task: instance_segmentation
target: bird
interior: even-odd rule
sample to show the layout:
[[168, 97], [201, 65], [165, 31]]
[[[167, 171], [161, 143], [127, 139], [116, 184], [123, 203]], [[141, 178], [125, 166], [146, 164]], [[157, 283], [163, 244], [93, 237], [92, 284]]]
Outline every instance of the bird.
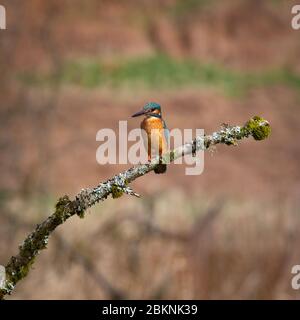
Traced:
[[[168, 151], [169, 147], [169, 131], [167, 127], [166, 123], [162, 117], [162, 112], [161, 107], [158, 103], [154, 102], [148, 102], [142, 109], [142, 110], [132, 115], [132, 117], [145, 116], [140, 125], [140, 127], [142, 130], [142, 135], [144, 143], [148, 156], [148, 161], [151, 162], [153, 152], [155, 156], [159, 156], [160, 158], [159, 164], [154, 168], [154, 172], [157, 174], [165, 173], [167, 169], [167, 164], [163, 163], [161, 158], [164, 153]], [[154, 138], [155, 138], [155, 142], [150, 140]]]

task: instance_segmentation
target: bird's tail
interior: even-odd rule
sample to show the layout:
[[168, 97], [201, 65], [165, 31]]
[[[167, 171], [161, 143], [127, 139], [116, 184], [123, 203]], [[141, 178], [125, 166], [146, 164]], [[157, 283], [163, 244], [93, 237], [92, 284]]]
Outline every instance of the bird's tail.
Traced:
[[167, 164], [159, 163], [159, 165], [158, 163], [154, 169], [154, 172], [157, 174], [162, 174], [166, 172], [167, 170]]

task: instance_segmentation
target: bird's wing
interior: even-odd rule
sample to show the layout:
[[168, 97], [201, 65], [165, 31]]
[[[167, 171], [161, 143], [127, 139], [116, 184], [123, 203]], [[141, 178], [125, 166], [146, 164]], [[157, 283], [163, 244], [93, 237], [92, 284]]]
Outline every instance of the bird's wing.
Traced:
[[162, 121], [163, 123], [164, 133], [167, 145], [169, 148], [170, 138], [170, 132], [167, 126], [165, 121], [163, 119]]

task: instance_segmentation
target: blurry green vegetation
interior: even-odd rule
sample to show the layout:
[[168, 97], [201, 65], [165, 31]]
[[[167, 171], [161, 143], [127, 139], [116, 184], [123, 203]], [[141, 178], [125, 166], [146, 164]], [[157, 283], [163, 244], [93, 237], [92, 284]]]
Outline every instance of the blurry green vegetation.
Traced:
[[59, 72], [54, 74], [42, 74], [24, 73], [18, 76], [23, 83], [33, 86], [48, 86], [59, 83], [69, 85], [75, 85], [87, 88], [93, 88], [101, 86], [116, 88], [122, 87], [137, 88], [145, 87], [152, 89], [169, 89], [181, 87], [213, 87], [221, 90], [227, 95], [231, 96], [244, 94], [250, 89], [263, 86], [284, 85], [300, 90], [300, 75], [295, 73], [291, 70], [287, 69], [268, 70], [259, 72], [241, 72], [229, 69], [219, 65], [210, 63], [203, 63], [190, 59], [177, 60], [164, 55], [157, 55], [155, 56], [131, 59], [129, 60], [120, 60], [113, 62], [105, 62], [95, 59], [86, 59], [65, 62]]
[[215, 4], [215, 1], [211, 0], [212, 1], [206, 0], [177, 0], [170, 8], [170, 13], [176, 15], [174, 16], [189, 14], [189, 13], [193, 13], [198, 10], [204, 7], [205, 6]]

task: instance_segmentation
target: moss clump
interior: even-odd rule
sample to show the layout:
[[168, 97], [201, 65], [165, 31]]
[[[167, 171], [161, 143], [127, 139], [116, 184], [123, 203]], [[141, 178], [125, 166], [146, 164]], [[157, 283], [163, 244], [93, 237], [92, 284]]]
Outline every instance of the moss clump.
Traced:
[[55, 213], [55, 217], [60, 220], [61, 224], [62, 223], [67, 219], [70, 214], [70, 210], [72, 203], [68, 196], [66, 195], [59, 199], [55, 207], [56, 209]]
[[83, 219], [85, 214], [86, 213], [82, 210], [81, 210], [77, 212], [78, 217], [81, 219]]
[[173, 151], [171, 151], [169, 157], [170, 162], [173, 162], [175, 159], [175, 152]]
[[264, 119], [258, 116], [255, 116], [247, 122], [243, 128], [248, 134], [252, 135], [255, 140], [262, 140], [267, 139], [271, 132], [271, 128], [269, 122]]
[[[120, 198], [124, 193], [123, 189], [121, 188], [123, 187], [116, 184], [113, 184], [111, 188], [111, 192], [112, 196], [113, 199]], [[129, 182], [126, 178], [124, 182], [124, 187], [128, 186]]]
[[19, 266], [18, 263], [17, 259], [14, 257], [12, 264], [13, 265], [8, 265], [6, 268], [6, 277], [7, 275], [6, 287], [14, 286], [18, 281], [26, 277], [29, 271], [35, 260], [35, 257], [33, 257], [24, 265]]
[[[27, 275], [31, 267], [34, 264], [35, 258], [34, 256], [26, 265], [22, 266], [21, 265], [16, 274], [17, 280], [16, 282], [21, 279], [25, 278]], [[15, 278], [14, 280], [16, 280]]]
[[112, 197], [113, 199], [120, 198], [123, 194], [124, 193], [120, 187], [116, 185], [113, 185], [112, 187], [111, 194], [112, 192]]

